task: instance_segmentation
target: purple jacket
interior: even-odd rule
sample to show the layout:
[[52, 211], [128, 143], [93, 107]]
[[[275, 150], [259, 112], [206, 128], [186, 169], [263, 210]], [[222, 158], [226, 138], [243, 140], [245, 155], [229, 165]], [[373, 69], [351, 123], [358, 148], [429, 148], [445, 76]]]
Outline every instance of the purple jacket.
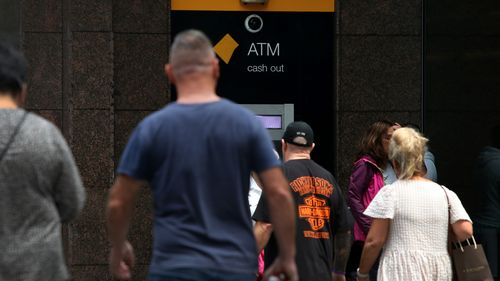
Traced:
[[384, 186], [384, 182], [381, 168], [377, 166], [375, 161], [370, 155], [364, 155], [354, 163], [348, 189], [348, 202], [350, 206], [352, 214], [355, 220], [354, 229], [354, 234], [355, 240], [364, 241], [371, 225], [371, 218], [367, 217], [363, 213], [380, 189]]

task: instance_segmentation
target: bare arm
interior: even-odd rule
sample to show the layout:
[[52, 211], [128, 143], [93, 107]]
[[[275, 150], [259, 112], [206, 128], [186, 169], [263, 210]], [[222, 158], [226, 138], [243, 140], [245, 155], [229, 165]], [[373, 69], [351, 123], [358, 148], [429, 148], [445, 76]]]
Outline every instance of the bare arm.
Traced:
[[131, 279], [131, 269], [134, 265], [134, 257], [133, 250], [127, 239], [127, 235], [136, 200], [140, 190], [141, 182], [127, 176], [119, 175], [109, 192], [109, 196], [106, 213], [107, 217], [107, 222], [108, 236], [112, 247], [110, 257], [110, 270], [113, 275], [121, 279]]
[[[371, 268], [377, 259], [383, 246], [385, 243], [388, 235], [390, 223], [390, 219], [373, 219], [371, 227], [364, 245], [359, 267], [359, 272], [363, 274], [368, 274]], [[366, 278], [359, 278], [360, 281], [365, 280], [369, 280]]]
[[470, 221], [464, 220], [460, 220], [451, 225], [452, 226], [453, 232], [457, 241], [463, 241], [469, 238], [473, 235], [473, 229], [472, 224]]
[[256, 240], [257, 248], [257, 253], [260, 253], [262, 250], [267, 244], [270, 238], [272, 231], [272, 226], [270, 223], [260, 222], [262, 221], [257, 221], [254, 226], [254, 235]]
[[296, 246], [295, 245], [295, 221], [294, 204], [292, 196], [289, 190], [288, 183], [283, 174], [281, 168], [277, 167], [259, 173], [259, 178], [262, 184], [263, 190], [265, 192], [271, 217], [271, 220], [279, 248], [279, 255], [273, 264], [265, 274], [264, 281], [271, 275], [275, 275], [283, 273], [292, 281], [298, 280], [297, 269], [295, 263]]

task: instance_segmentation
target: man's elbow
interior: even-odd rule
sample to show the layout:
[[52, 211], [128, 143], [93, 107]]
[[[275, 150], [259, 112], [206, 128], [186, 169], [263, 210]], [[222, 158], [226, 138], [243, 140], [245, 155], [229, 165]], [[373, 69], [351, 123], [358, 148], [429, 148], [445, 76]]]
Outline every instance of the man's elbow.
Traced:
[[110, 215], [122, 213], [126, 209], [126, 205], [124, 201], [117, 198], [113, 199], [111, 199], [113, 198], [109, 199], [107, 204], [106, 211], [107, 215], [110, 216]]

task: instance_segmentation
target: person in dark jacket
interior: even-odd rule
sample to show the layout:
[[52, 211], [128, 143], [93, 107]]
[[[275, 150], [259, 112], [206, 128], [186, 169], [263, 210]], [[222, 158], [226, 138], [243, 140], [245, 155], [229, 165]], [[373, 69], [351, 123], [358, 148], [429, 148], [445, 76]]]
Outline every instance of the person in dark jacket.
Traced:
[[478, 242], [482, 243], [488, 260], [493, 277], [498, 281], [499, 273], [499, 266], [498, 259], [500, 235], [500, 124], [493, 127], [491, 131], [491, 144], [483, 148], [479, 154], [475, 165], [474, 176], [475, 187], [481, 196], [480, 203], [480, 209], [473, 213], [475, 236]]
[[[357, 160], [354, 163], [348, 187], [348, 203], [355, 221], [354, 226], [354, 242], [351, 251], [351, 255], [349, 260], [347, 280], [356, 280], [355, 274], [358, 267], [362, 249], [371, 224], [371, 219], [363, 214], [363, 213], [377, 193], [384, 185], [390, 183], [384, 181], [384, 169], [388, 164], [388, 146], [393, 132], [400, 127], [399, 124], [385, 120], [382, 120], [372, 123], [362, 137], [360, 143], [360, 147]], [[376, 280], [376, 266], [374, 266], [371, 275], [371, 280]]]

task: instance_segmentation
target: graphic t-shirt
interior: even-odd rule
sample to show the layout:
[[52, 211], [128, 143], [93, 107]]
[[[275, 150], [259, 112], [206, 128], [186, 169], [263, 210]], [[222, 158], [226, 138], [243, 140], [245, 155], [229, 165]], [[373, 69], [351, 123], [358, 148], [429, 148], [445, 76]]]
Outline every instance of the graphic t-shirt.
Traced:
[[[296, 242], [297, 251], [296, 260], [300, 281], [314, 281], [331, 280], [331, 273], [333, 257], [333, 238], [336, 232], [350, 229], [349, 212], [339, 186], [331, 174], [313, 161], [308, 159], [290, 160], [283, 164], [284, 171], [289, 183], [290, 189], [295, 200], [297, 221]], [[273, 234], [265, 248], [265, 267], [270, 266], [278, 254], [278, 246]], [[270, 222], [270, 217], [265, 199], [263, 195], [252, 218], [257, 221]]]
[[252, 273], [257, 271], [257, 257], [255, 241], [253, 234], [248, 199], [250, 171], [259, 172], [280, 165], [274, 154], [272, 141], [260, 122], [253, 113], [227, 100], [223, 99], [215, 102], [196, 104], [185, 104], [173, 103], [147, 117], [134, 131], [122, 156], [118, 169], [118, 173], [149, 182], [153, 191], [154, 207], [154, 243], [150, 272], [160, 274], [164, 271], [182, 268], [225, 269], [233, 272]]

